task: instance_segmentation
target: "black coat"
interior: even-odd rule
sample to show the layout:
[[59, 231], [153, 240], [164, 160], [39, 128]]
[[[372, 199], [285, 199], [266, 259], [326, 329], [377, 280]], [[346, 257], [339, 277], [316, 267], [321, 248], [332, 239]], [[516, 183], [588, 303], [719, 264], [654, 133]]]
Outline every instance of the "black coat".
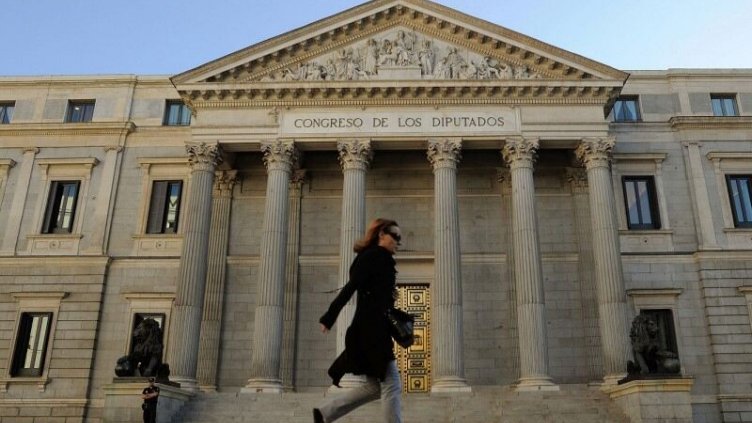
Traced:
[[385, 313], [390, 308], [394, 306], [394, 295], [396, 276], [395, 261], [388, 250], [378, 246], [373, 246], [366, 249], [357, 255], [349, 270], [350, 280], [342, 289], [325, 314], [320, 318], [320, 322], [328, 328], [333, 326], [339, 313], [357, 290], [357, 306], [352, 322], [346, 333], [345, 350], [334, 362], [328, 372], [332, 378], [334, 385], [339, 386], [339, 381], [345, 373], [371, 376], [383, 380], [390, 361], [394, 360], [393, 346]]

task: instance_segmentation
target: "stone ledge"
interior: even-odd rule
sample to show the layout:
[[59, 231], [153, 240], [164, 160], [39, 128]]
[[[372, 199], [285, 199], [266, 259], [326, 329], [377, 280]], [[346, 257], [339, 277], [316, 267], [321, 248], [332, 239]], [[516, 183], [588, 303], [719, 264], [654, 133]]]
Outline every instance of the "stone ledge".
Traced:
[[634, 380], [620, 385], [605, 387], [604, 390], [612, 400], [613, 399], [636, 393], [672, 392], [690, 392], [694, 382], [693, 378], [675, 378], [670, 379], [652, 379]]

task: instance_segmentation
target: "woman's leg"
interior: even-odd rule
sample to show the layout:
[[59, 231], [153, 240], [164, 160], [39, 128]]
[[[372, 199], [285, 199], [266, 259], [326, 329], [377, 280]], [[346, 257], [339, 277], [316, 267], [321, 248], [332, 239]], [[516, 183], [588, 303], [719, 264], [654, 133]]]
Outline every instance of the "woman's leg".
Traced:
[[330, 423], [352, 411], [358, 407], [379, 398], [380, 394], [379, 382], [376, 378], [366, 377], [366, 383], [358, 387], [347, 389], [341, 394], [336, 394], [325, 404], [319, 408], [324, 419], [325, 423]]
[[402, 385], [396, 363], [393, 359], [388, 365], [384, 381], [381, 384], [381, 392], [382, 406], [384, 414], [385, 423], [402, 423], [401, 412], [401, 403]]

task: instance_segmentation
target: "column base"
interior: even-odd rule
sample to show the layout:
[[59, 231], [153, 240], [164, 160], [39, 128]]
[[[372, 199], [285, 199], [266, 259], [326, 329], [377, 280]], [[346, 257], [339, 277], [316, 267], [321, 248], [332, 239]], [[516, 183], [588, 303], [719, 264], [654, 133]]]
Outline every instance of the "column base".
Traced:
[[348, 389], [351, 389], [359, 387], [366, 383], [366, 379], [365, 376], [355, 375], [351, 374], [347, 374], [340, 380], [340, 387], [335, 386], [333, 385], [328, 389], [328, 393], [341, 393]]
[[431, 387], [431, 394], [454, 393], [471, 393], [472, 389], [467, 383], [465, 379], [456, 377], [446, 377], [434, 381]]
[[191, 378], [187, 377], [173, 376], [175, 377], [170, 376], [170, 381], [178, 384], [181, 389], [188, 392], [195, 393], [200, 392], [200, 388], [196, 379]]
[[199, 388], [201, 392], [206, 393], [217, 393], [217, 387], [214, 385], [200, 385]]
[[552, 382], [551, 378], [545, 377], [531, 377], [527, 378], [520, 378], [515, 388], [516, 392], [550, 391], [559, 391], [560, 387]]
[[250, 379], [245, 387], [241, 388], [240, 393], [245, 394], [280, 394], [284, 392], [282, 381], [278, 379]]

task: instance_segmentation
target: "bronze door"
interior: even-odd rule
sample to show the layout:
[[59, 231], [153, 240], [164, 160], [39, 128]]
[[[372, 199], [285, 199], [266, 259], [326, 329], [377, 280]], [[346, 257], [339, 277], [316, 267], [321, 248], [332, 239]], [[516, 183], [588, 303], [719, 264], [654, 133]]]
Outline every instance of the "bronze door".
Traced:
[[415, 316], [415, 343], [408, 349], [401, 348], [396, 343], [394, 344], [395, 354], [403, 386], [403, 391], [407, 393], [413, 393], [430, 392], [431, 380], [431, 356], [430, 317], [430, 294], [428, 285], [398, 285], [399, 297], [396, 303], [397, 307]]

